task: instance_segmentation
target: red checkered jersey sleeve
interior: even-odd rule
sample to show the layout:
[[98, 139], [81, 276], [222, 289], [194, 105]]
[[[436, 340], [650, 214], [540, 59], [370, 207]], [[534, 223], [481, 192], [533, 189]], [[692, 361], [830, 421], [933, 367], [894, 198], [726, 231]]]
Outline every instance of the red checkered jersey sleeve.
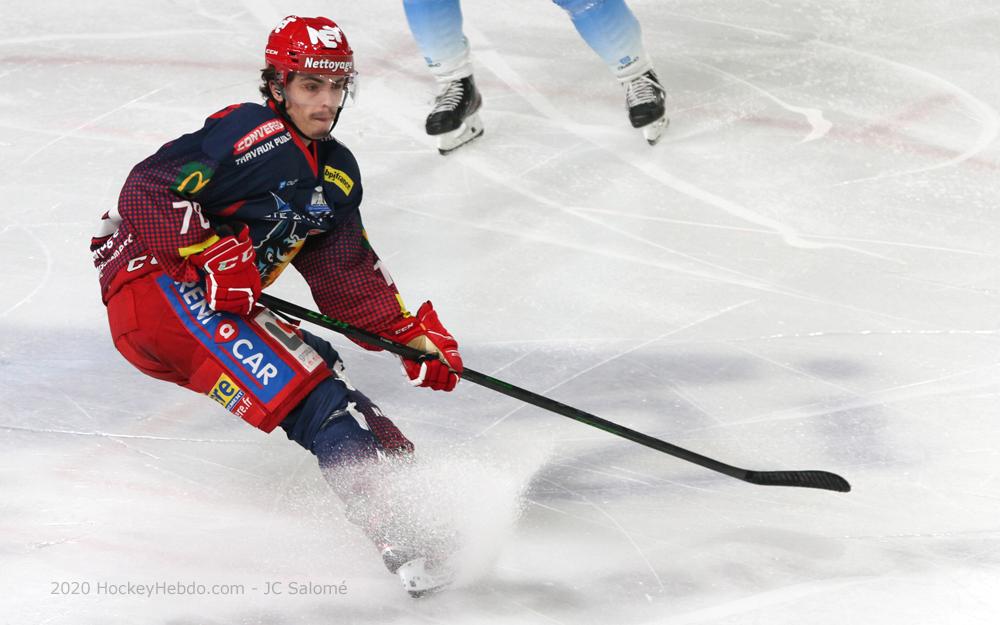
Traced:
[[174, 280], [189, 282], [200, 279], [200, 274], [187, 258], [214, 240], [215, 233], [206, 215], [202, 215], [198, 199], [210, 182], [221, 162], [230, 157], [234, 140], [272, 113], [259, 106], [233, 105], [209, 117], [202, 128], [166, 144], [156, 153], [135, 166], [126, 180], [119, 197], [118, 213], [139, 244], [135, 248], [149, 250], [162, 268]]
[[[174, 279], [183, 282], [192, 282], [201, 279], [197, 270], [183, 255], [182, 250], [196, 248], [215, 234], [208, 221], [202, 216], [200, 207], [195, 199], [196, 193], [179, 194], [175, 189], [185, 167], [188, 163], [197, 163], [209, 171], [216, 165], [204, 155], [196, 153], [169, 155], [158, 153], [135, 166], [127, 179], [119, 196], [118, 209], [119, 214], [139, 243], [138, 248], [144, 248], [153, 254], [164, 271]], [[202, 173], [202, 183], [192, 182], [195, 186], [207, 182]]]
[[359, 213], [356, 209], [338, 227], [323, 235], [309, 238], [303, 249], [293, 260], [293, 264], [305, 279], [321, 312], [331, 317], [373, 332], [380, 332], [408, 314], [394, 284], [369, 243]]

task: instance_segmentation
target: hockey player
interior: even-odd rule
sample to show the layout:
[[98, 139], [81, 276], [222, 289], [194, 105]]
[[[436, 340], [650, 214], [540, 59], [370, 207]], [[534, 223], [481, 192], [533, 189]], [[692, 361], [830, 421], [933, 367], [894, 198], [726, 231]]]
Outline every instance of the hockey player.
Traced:
[[[483, 125], [478, 113], [482, 100], [474, 81], [468, 41], [463, 32], [460, 0], [402, 0], [410, 29], [431, 71], [439, 85], [439, 91], [425, 125], [427, 134], [438, 137], [438, 152], [445, 154], [483, 134]], [[601, 58], [624, 88], [628, 114], [632, 127], [641, 129], [650, 146], [660, 139], [669, 122], [665, 112], [664, 90], [644, 49], [639, 22], [623, 0], [552, 0], [568, 13], [580, 36]]]
[[266, 104], [235, 104], [208, 116], [202, 128], [169, 142], [131, 171], [120, 194], [117, 209], [105, 214], [92, 248], [115, 346], [126, 359], [143, 373], [199, 392], [266, 433], [280, 426], [289, 438], [314, 454], [333, 488], [345, 502], [349, 518], [360, 524], [382, 551], [384, 562], [415, 595], [447, 582], [433, 568], [435, 554], [413, 544], [388, 514], [372, 514], [371, 501], [376, 491], [371, 470], [383, 459], [410, 456], [414, 446], [366, 396], [348, 384], [337, 352], [329, 343], [280, 319], [256, 302], [262, 288], [271, 284], [290, 263], [302, 274], [322, 312], [439, 356], [424, 362], [402, 361], [412, 384], [450, 392], [459, 380], [463, 366], [456, 341], [443, 326], [429, 301], [411, 316], [368, 241], [359, 212], [363, 184], [352, 152], [330, 135], [356, 83], [353, 52], [342, 29], [328, 18], [288, 16], [271, 32], [266, 45], [261, 90]]

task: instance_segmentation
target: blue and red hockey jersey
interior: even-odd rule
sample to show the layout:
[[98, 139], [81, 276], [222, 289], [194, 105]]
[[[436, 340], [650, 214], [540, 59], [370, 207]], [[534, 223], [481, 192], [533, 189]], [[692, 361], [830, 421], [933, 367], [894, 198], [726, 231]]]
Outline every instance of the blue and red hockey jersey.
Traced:
[[188, 257], [201, 250], [216, 233], [245, 223], [250, 229], [263, 285], [271, 284], [290, 262], [304, 276], [322, 313], [377, 332], [407, 314], [397, 291], [368, 242], [359, 213], [363, 187], [356, 159], [348, 148], [334, 139], [306, 143], [272, 106], [246, 103], [231, 106], [210, 116], [201, 129], [170, 142], [134, 167], [124, 184], [116, 210], [103, 215], [101, 231], [91, 244], [105, 302], [127, 281], [159, 269], [178, 282], [198, 282], [203, 278]]

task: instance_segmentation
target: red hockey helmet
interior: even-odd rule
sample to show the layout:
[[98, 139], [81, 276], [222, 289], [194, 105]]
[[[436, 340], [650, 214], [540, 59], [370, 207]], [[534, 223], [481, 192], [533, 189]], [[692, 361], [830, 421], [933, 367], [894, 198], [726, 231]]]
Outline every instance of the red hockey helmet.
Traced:
[[326, 17], [302, 17], [291, 15], [284, 18], [270, 34], [265, 51], [265, 62], [274, 67], [281, 75], [281, 83], [287, 81], [290, 72], [294, 72], [342, 76], [352, 79], [355, 75], [353, 52], [343, 32], [336, 23]]

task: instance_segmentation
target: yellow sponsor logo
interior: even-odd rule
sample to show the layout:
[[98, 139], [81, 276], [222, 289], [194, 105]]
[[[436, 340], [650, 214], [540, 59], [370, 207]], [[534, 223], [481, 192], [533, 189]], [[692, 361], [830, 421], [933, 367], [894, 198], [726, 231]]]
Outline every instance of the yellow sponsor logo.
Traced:
[[[205, 177], [202, 171], [194, 171], [181, 181], [176, 190], [180, 193], [185, 193], [193, 196], [199, 192], [209, 183], [210, 179]], [[189, 182], [191, 185], [189, 188]]]
[[354, 181], [344, 172], [328, 165], [324, 167], [324, 181], [335, 185], [341, 189], [346, 195], [350, 194], [354, 185]]
[[193, 161], [187, 163], [182, 166], [171, 188], [174, 191], [180, 195], [187, 197], [192, 197], [200, 192], [210, 181], [214, 172], [212, 168], [205, 164], [197, 161]]
[[209, 393], [210, 398], [229, 410], [232, 410], [236, 402], [243, 397], [245, 393], [242, 390], [230, 377], [223, 373], [219, 378]]

